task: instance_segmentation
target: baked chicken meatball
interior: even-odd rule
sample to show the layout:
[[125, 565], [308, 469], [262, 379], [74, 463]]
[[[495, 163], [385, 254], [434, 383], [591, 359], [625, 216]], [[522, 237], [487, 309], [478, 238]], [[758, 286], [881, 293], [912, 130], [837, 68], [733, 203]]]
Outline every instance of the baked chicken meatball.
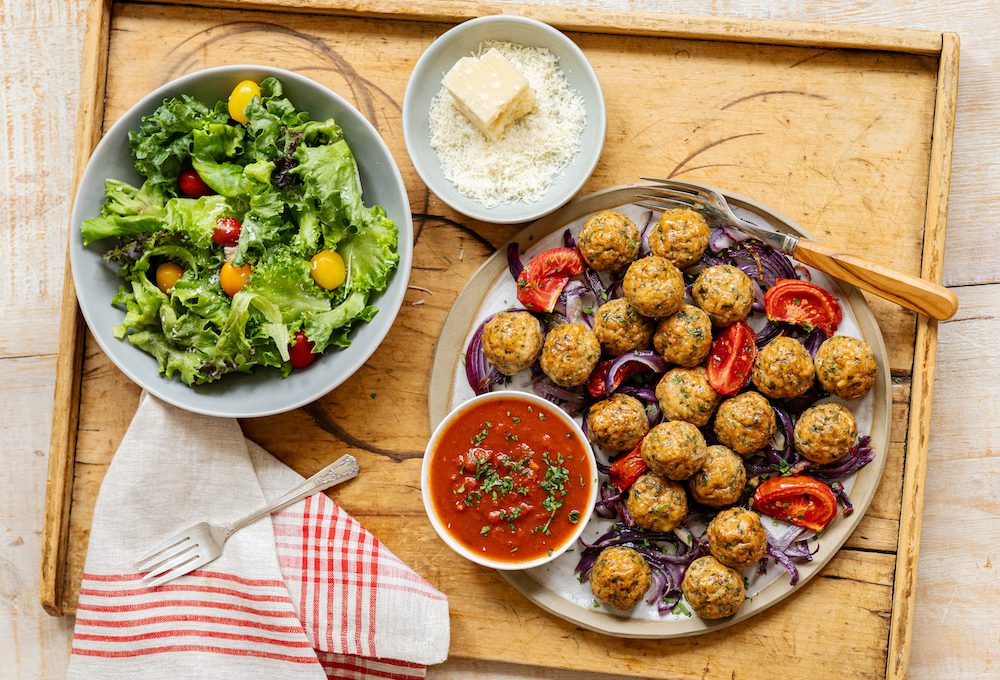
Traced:
[[868, 393], [876, 381], [877, 367], [871, 347], [864, 340], [842, 335], [828, 338], [820, 347], [815, 356], [815, 367], [818, 380], [824, 389], [842, 399], [849, 400], [859, 398]]
[[687, 498], [683, 487], [678, 483], [651, 472], [646, 472], [635, 481], [629, 491], [626, 505], [636, 525], [652, 531], [663, 532], [671, 531], [680, 525], [688, 514]]
[[728, 326], [747, 317], [754, 302], [754, 289], [752, 281], [744, 272], [730, 265], [714, 265], [706, 268], [699, 274], [692, 287], [692, 296], [696, 305], [706, 312], [714, 325], [721, 327]]
[[733, 615], [742, 605], [745, 600], [745, 587], [741, 574], [735, 570], [722, 564], [714, 556], [704, 556], [693, 561], [686, 571], [681, 587], [684, 597], [695, 612], [704, 619], [719, 619]]
[[649, 565], [639, 552], [632, 548], [621, 546], [604, 548], [596, 559], [589, 575], [593, 595], [602, 602], [617, 609], [626, 610], [631, 608], [639, 601], [649, 588], [652, 582], [652, 574]]
[[776, 420], [774, 412], [768, 400], [757, 392], [748, 391], [721, 402], [716, 414], [713, 430], [720, 443], [728, 447], [737, 454], [748, 455], [764, 447], [776, 432]]
[[657, 318], [667, 316], [674, 313], [682, 306], [685, 290], [684, 280], [680, 270], [668, 260], [654, 255], [634, 261], [629, 267], [623, 281], [624, 296], [635, 309], [644, 316]]
[[688, 480], [688, 488], [693, 498], [699, 503], [712, 507], [725, 507], [736, 503], [742, 495], [747, 479], [746, 469], [741, 458], [725, 446], [713, 445], [706, 448], [702, 467]]
[[613, 272], [621, 270], [637, 257], [641, 241], [638, 228], [629, 218], [620, 212], [608, 210], [593, 215], [585, 223], [577, 239], [577, 244], [582, 255], [590, 267], [598, 271], [608, 271]]
[[763, 395], [773, 398], [788, 398], [800, 396], [808, 391], [814, 383], [815, 372], [812, 357], [803, 344], [796, 339], [785, 336], [779, 336], [770, 341], [758, 354], [754, 362], [751, 375], [752, 382]]
[[833, 462], [845, 456], [857, 440], [858, 432], [855, 417], [847, 407], [842, 404], [831, 402], [811, 407], [802, 413], [794, 427], [794, 442], [797, 449], [806, 459], [818, 464], [825, 464]]
[[692, 305], [684, 304], [678, 311], [666, 318], [659, 321], [653, 336], [654, 349], [668, 362], [683, 367], [693, 367], [701, 364], [709, 352], [712, 344], [711, 321], [704, 311]]
[[594, 333], [582, 323], [567, 323], [559, 326], [549, 332], [545, 339], [541, 355], [540, 364], [543, 371], [553, 382], [562, 387], [574, 387], [585, 383], [600, 359], [601, 347]]
[[666, 420], [683, 420], [700, 427], [708, 423], [720, 400], [720, 396], [709, 384], [705, 368], [698, 366], [691, 368], [676, 368], [669, 371], [661, 378], [656, 388], [655, 393]]
[[483, 352], [488, 361], [503, 375], [513, 375], [531, 366], [538, 356], [542, 348], [543, 338], [541, 323], [529, 312], [499, 312], [484, 327], [482, 338]]
[[709, 244], [710, 230], [708, 223], [701, 214], [691, 209], [684, 208], [664, 210], [648, 238], [650, 249], [654, 254], [669, 260], [680, 269], [686, 268], [699, 260]]
[[706, 442], [701, 432], [692, 424], [684, 421], [672, 420], [659, 424], [652, 428], [643, 440], [641, 446], [641, 456], [651, 470], [655, 473], [676, 481], [687, 479], [700, 469], [706, 455]]
[[628, 451], [634, 448], [649, 430], [648, 418], [642, 403], [634, 397], [623, 394], [616, 394], [609, 398], [598, 402], [589, 407], [587, 424], [591, 441], [599, 447], [614, 451]]
[[605, 351], [614, 356], [631, 351], [645, 348], [649, 346], [654, 330], [654, 324], [652, 320], [643, 316], [624, 298], [615, 298], [600, 306], [597, 311], [593, 331]]
[[722, 511], [708, 524], [707, 531], [710, 552], [719, 562], [734, 569], [741, 570], [755, 564], [765, 555], [767, 547], [767, 534], [757, 513], [740, 507], [734, 507]]

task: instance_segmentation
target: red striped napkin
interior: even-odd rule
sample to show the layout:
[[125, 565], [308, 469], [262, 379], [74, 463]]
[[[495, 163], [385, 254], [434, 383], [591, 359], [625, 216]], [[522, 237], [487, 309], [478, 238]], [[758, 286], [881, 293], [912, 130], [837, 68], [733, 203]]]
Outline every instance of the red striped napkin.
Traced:
[[109, 468], [97, 500], [79, 602], [68, 678], [84, 680], [143, 677], [157, 679], [244, 677], [276, 679], [337, 678], [406, 680], [423, 677], [426, 666], [447, 658], [449, 626], [447, 599], [398, 559], [324, 494], [317, 494], [232, 535], [221, 557], [206, 567], [158, 588], [144, 588], [132, 566], [135, 557], [173, 532], [198, 521], [227, 522], [255, 509], [299, 483], [303, 478], [243, 436], [237, 421], [189, 414], [146, 395]]

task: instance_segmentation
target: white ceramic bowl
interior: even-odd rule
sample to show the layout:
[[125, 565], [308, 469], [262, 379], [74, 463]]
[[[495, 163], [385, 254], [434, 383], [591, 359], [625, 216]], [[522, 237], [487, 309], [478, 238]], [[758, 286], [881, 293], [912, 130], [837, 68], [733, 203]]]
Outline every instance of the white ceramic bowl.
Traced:
[[[344, 382], [367, 361], [389, 331], [401, 305], [409, 277], [413, 246], [412, 223], [407, 195], [398, 167], [375, 128], [347, 101], [316, 82], [292, 72], [271, 67], [236, 65], [202, 70], [171, 81], [144, 97], [114, 124], [95, 149], [78, 186], [71, 219], [70, 252], [73, 279], [82, 313], [98, 344], [116, 366], [145, 390], [176, 406], [193, 412], [226, 417], [255, 417], [284, 412], [314, 401]], [[313, 119], [336, 118], [357, 160], [366, 204], [381, 204], [399, 228], [399, 265], [386, 290], [371, 301], [381, 310], [369, 324], [360, 324], [352, 333], [352, 345], [344, 350], [328, 352], [307, 369], [283, 379], [277, 370], [260, 367], [251, 374], [233, 374], [207, 385], [189, 387], [176, 379], [168, 380], [158, 374], [156, 359], [128, 343], [113, 337], [112, 328], [122, 322], [123, 312], [110, 303], [121, 282], [116, 267], [105, 264], [101, 257], [111, 244], [109, 239], [84, 247], [80, 231], [81, 221], [98, 215], [104, 200], [104, 180], [109, 177], [139, 184], [143, 179], [134, 169], [128, 145], [128, 131], [139, 126], [141, 117], [154, 111], [165, 99], [185, 93], [211, 103], [227, 97], [235, 84], [244, 79], [259, 81], [269, 76], [280, 78], [286, 95], [299, 110], [307, 111]]]
[[[423, 456], [421, 475], [421, 491], [426, 514], [439, 537], [458, 554], [480, 565], [500, 570], [523, 570], [540, 566], [557, 558], [576, 543], [592, 516], [598, 493], [598, 474], [595, 456], [587, 438], [578, 424], [563, 410], [537, 395], [513, 390], [502, 390], [477, 396], [456, 407], [438, 424], [428, 443]], [[429, 477], [431, 460], [438, 442], [451, 424], [470, 408], [482, 402], [514, 398], [537, 406], [554, 415], [570, 429], [576, 439], [583, 444], [589, 465], [590, 496], [573, 533], [564, 544], [547, 555], [530, 561], [514, 562], [492, 560], [465, 547], [448, 532], [434, 509], [430, 491]]]
[[[595, 168], [603, 147], [606, 124], [606, 115], [604, 97], [595, 73], [581, 50], [563, 33], [540, 21], [516, 16], [498, 15], [479, 18], [462, 23], [437, 38], [418, 60], [407, 84], [403, 107], [403, 131], [408, 152], [419, 175], [432, 192], [453, 209], [472, 218], [495, 223], [516, 223], [534, 220], [562, 206], [580, 190]], [[571, 87], [580, 93], [584, 100], [587, 118], [580, 142], [580, 151], [538, 201], [533, 203], [511, 202], [489, 208], [461, 194], [444, 174], [437, 153], [430, 145], [429, 112], [432, 101], [442, 87], [442, 78], [459, 59], [475, 52], [481, 43], [488, 40], [503, 40], [547, 49], [557, 57]]]

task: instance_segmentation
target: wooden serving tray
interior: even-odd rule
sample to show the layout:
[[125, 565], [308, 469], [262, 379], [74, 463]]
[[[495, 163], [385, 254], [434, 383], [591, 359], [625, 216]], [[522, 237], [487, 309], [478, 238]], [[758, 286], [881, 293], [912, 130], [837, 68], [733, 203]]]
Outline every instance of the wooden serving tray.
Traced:
[[[908, 659], [936, 342], [936, 324], [870, 298], [885, 338], [894, 377], [891, 446], [885, 472], [869, 512], [839, 554], [799, 593], [740, 626], [690, 639], [651, 641], [610, 639], [558, 620], [530, 604], [495, 573], [462, 560], [436, 538], [423, 512], [419, 489], [420, 455], [429, 433], [426, 396], [434, 346], [445, 317], [466, 280], [494, 250], [522, 227], [473, 222], [449, 210], [421, 184], [403, 147], [400, 107], [407, 78], [421, 52], [453, 23], [484, 14], [515, 13], [542, 19], [568, 32], [592, 61], [607, 99], [608, 131], [604, 155], [583, 193], [636, 180], [639, 174], [690, 179], [748, 195], [796, 219], [818, 237], [853, 252], [940, 282], [957, 81], [958, 39], [955, 34], [437, 1], [416, 3], [399, 0], [204, 0], [150, 4], [93, 0], [89, 9], [75, 165], [78, 176], [102, 132], [147, 91], [186, 72], [227, 63], [270, 64], [302, 72], [343, 95], [374, 123], [396, 157], [410, 194], [416, 240], [412, 279], [412, 289], [391, 333], [366, 366], [332, 395], [289, 414], [243, 422], [246, 435], [307, 476], [346, 450], [359, 456], [363, 477], [335, 493], [339, 502], [397, 554], [448, 595], [452, 614], [452, 655], [623, 674], [678, 678], [727, 678], [739, 668], [764, 677], [813, 678], [827, 669], [841, 677], [904, 676]], [[42, 555], [42, 605], [53, 615], [74, 613], [95, 495], [134, 411], [140, 394], [87, 337], [68, 275], [63, 304]]]

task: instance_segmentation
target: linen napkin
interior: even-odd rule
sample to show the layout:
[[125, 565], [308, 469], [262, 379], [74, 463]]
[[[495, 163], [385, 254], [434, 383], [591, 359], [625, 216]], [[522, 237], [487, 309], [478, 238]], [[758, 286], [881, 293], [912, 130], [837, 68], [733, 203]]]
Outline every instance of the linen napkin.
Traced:
[[424, 677], [425, 667], [445, 660], [450, 637], [447, 599], [403, 563], [322, 492], [238, 531], [227, 541], [222, 556], [201, 569], [156, 588], [145, 588], [133, 566], [136, 557], [174, 532], [199, 521], [222, 522], [234, 520], [288, 491], [303, 478], [243, 436], [236, 420], [189, 414], [146, 394], [108, 470], [97, 499], [81, 588], [68, 677], [72, 680], [135, 678], [169, 679], [242, 677], [295, 680], [337, 678], [407, 680]]

